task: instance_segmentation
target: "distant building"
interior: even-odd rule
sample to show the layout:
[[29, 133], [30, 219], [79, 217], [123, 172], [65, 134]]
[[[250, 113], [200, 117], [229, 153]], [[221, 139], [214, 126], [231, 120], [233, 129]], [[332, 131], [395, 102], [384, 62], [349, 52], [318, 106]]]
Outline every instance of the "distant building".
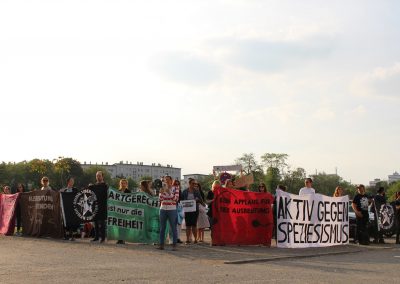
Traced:
[[400, 181], [400, 174], [398, 172], [394, 172], [392, 175], [388, 175], [388, 180], [389, 184], [395, 182]]
[[374, 180], [369, 182], [369, 185], [370, 187], [374, 187], [380, 182], [382, 181], [378, 178], [377, 178], [375, 179]]
[[110, 174], [112, 178], [121, 177], [127, 178], [131, 178], [137, 181], [141, 180], [142, 177], [147, 176], [151, 177], [154, 180], [162, 177], [166, 175], [170, 175], [174, 179], [181, 180], [181, 168], [176, 168], [171, 165], [163, 166], [160, 164], [153, 163], [152, 165], [145, 165], [141, 162], [135, 163], [137, 164], [120, 161], [122, 162], [109, 165], [108, 163], [94, 164], [84, 162], [81, 166], [82, 166], [83, 170], [93, 166], [99, 166], [105, 168]]

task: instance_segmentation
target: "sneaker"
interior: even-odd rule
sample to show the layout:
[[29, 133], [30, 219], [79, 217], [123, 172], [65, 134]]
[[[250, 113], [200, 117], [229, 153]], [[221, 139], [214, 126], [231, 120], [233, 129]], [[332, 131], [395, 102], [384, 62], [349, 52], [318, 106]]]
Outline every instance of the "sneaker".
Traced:
[[90, 241], [92, 242], [96, 242], [100, 240], [97, 238], [95, 238]]
[[75, 239], [76, 238], [73, 237], [69, 238], [69, 241], [75, 241]]
[[177, 239], [177, 243], [182, 244], [183, 242], [179, 239]]
[[99, 243], [104, 243], [105, 241], [105, 239], [101, 239], [100, 238]]
[[116, 244], [124, 244], [124, 241], [122, 240], [118, 240]]
[[161, 245], [156, 248], [159, 250], [164, 250], [164, 245]]

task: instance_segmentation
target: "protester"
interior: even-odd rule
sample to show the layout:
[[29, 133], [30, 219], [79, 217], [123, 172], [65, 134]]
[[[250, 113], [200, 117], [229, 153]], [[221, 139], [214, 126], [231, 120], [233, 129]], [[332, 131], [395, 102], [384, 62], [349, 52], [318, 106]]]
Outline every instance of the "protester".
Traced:
[[[272, 206], [273, 218], [274, 224], [273, 231], [273, 235], [276, 240], [277, 237], [277, 232], [276, 228], [277, 224], [277, 198], [275, 193]], [[285, 185], [279, 184], [276, 190], [281, 190], [285, 192], [286, 192], [287, 189]]]
[[384, 243], [383, 232], [378, 227], [378, 212], [381, 206], [386, 204], [386, 200], [384, 187], [379, 187], [378, 191], [377, 189], [377, 193], [373, 198], [371, 208], [371, 212], [373, 212], [375, 216], [375, 217], [372, 223], [373, 229], [373, 236], [374, 238], [373, 243], [376, 244], [380, 243], [382, 244]]
[[344, 192], [343, 188], [341, 186], [337, 186], [335, 189], [333, 196], [334, 197], [341, 197], [345, 194], [343, 194]]
[[197, 243], [197, 221], [199, 212], [198, 209], [198, 205], [200, 201], [203, 202], [200, 192], [196, 189], [196, 182], [195, 180], [190, 178], [189, 181], [189, 187], [182, 192], [181, 200], [195, 200], [196, 202], [196, 211], [192, 212], [185, 212], [186, 237], [186, 244], [192, 243], [191, 242], [192, 238], [191, 238], [193, 235], [194, 243]]
[[315, 190], [316, 189], [312, 188], [313, 180], [310, 178], [306, 178], [305, 181], [305, 187], [301, 188], [299, 192], [299, 195], [314, 194], [315, 194]]
[[358, 239], [359, 244], [364, 245], [369, 245], [369, 236], [368, 232], [367, 227], [369, 220], [369, 214], [368, 209], [369, 201], [367, 196], [365, 193], [365, 186], [361, 184], [357, 186], [358, 194], [354, 198], [352, 203], [352, 207], [356, 215], [356, 226], [357, 224], [356, 238], [354, 239]]
[[43, 178], [42, 176], [41, 182], [41, 186], [42, 184], [41, 190], [50, 190], [52, 189], [50, 185], [49, 186], [49, 181], [48, 177], [44, 176]]
[[[119, 191], [123, 193], [131, 193], [131, 192], [128, 188], [128, 183], [127, 179], [121, 179], [119, 182]], [[118, 240], [116, 244], [125, 244], [124, 240]]]
[[[214, 198], [214, 191], [215, 191], [217, 187], [221, 187], [220, 181], [216, 180], [212, 184], [210, 192], [209, 190], [206, 197], [206, 202], [208, 206], [207, 216], [209, 217], [210, 229], [212, 229], [213, 219], [212, 210]], [[212, 230], [211, 233], [212, 235]]]
[[258, 187], [258, 192], [265, 192], [263, 193], [268, 192], [267, 189], [266, 185], [264, 184], [266, 183], [260, 183]]
[[396, 211], [395, 215], [396, 227], [396, 244], [400, 244], [400, 191], [399, 191], [397, 192], [396, 193], [396, 198], [394, 202], [395, 207]]
[[[178, 197], [177, 208], [177, 219], [176, 223], [177, 237], [177, 243], [182, 243], [181, 238], [180, 240], [182, 221], [183, 223], [184, 215], [183, 208], [179, 202], [180, 202], [182, 192], [181, 191], [180, 181], [176, 179], [173, 182], [173, 186], [175, 187], [178, 192], [179, 198]], [[170, 231], [170, 239], [172, 239], [172, 227]]]
[[[17, 230], [15, 234], [17, 236], [21, 236], [22, 234], [22, 230], [21, 226], [22, 224], [21, 211], [21, 207], [19, 202], [17, 202], [16, 209], [16, 220]], [[25, 190], [25, 188], [23, 184], [22, 183], [18, 183], [17, 186], [17, 193], [23, 193]]]
[[171, 176], [164, 176], [164, 182], [163, 186], [160, 191], [159, 197], [160, 201], [160, 217], [159, 215], [160, 223], [160, 241], [158, 249], [162, 250], [164, 249], [165, 235], [167, 219], [171, 225], [171, 229], [173, 233], [173, 246], [172, 250], [176, 250], [177, 236], [176, 224], [177, 212], [177, 204], [179, 197], [179, 193], [177, 189], [172, 185], [172, 180]]
[[[106, 223], [105, 219], [100, 219], [102, 220], [97, 219], [94, 223], [95, 231], [95, 238], [90, 241], [95, 242], [100, 241], [98, 242], [102, 243], [105, 241], [106, 230], [106, 226], [105, 228]], [[104, 175], [102, 171], [97, 171], [96, 174], [96, 183], [88, 187], [94, 190], [96, 189], [101, 191], [105, 191], [107, 197], [108, 186], [105, 182], [104, 179]], [[107, 206], [104, 207], [107, 209]]]
[[150, 185], [150, 181], [146, 180], [142, 180], [140, 183], [140, 191], [141, 191], [151, 196], [155, 196], [155, 194], [151, 188]]
[[[65, 223], [64, 226], [64, 240], [76, 241], [75, 240], [74, 235], [74, 231], [75, 233], [79, 227], [80, 226], [67, 226]], [[67, 183], [66, 187], [60, 190], [61, 193], [74, 193], [78, 192], [78, 190], [75, 186], [74, 188], [74, 181], [75, 181], [73, 177], [68, 177], [66, 181]]]
[[200, 242], [204, 242], [204, 229], [210, 227], [210, 225], [207, 214], [206, 209], [206, 204], [204, 203], [205, 197], [205, 195], [199, 183], [196, 183], [196, 187], [195, 185], [196, 190], [198, 190], [201, 196], [201, 200], [198, 205], [199, 209], [199, 214], [196, 226], [197, 228], [197, 241]]
[[8, 186], [4, 186], [3, 189], [3, 194], [11, 194], [11, 188]]
[[234, 184], [232, 180], [231, 179], [227, 179], [225, 182], [224, 186], [225, 188], [229, 188], [234, 189]]

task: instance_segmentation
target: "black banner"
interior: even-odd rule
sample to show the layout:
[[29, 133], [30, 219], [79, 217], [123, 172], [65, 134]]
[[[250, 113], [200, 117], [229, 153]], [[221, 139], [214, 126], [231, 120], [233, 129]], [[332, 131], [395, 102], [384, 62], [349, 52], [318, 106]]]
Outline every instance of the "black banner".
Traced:
[[65, 226], [73, 228], [79, 226], [79, 224], [100, 220], [105, 220], [107, 216], [107, 187], [94, 185], [77, 192], [68, 193], [66, 192], [61, 193], [62, 207], [64, 222]]
[[20, 196], [21, 212], [22, 218], [23, 234], [38, 237], [46, 237], [59, 238], [63, 236], [63, 231], [61, 221], [60, 198], [59, 193], [52, 190], [41, 190], [27, 193], [21, 193]]

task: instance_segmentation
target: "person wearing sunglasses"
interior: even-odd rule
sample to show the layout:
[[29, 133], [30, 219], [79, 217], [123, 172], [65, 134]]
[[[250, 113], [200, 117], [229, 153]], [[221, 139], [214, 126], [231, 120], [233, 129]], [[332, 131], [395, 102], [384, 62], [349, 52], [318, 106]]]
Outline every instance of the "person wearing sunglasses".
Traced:
[[49, 184], [49, 180], [48, 177], [44, 176], [43, 178], [42, 176], [41, 182], [41, 186], [42, 184], [41, 190], [50, 190], [52, 189]]
[[264, 193], [268, 192], [267, 189], [266, 185], [264, 184], [266, 183], [260, 183], [258, 187], [258, 192], [262, 192]]

